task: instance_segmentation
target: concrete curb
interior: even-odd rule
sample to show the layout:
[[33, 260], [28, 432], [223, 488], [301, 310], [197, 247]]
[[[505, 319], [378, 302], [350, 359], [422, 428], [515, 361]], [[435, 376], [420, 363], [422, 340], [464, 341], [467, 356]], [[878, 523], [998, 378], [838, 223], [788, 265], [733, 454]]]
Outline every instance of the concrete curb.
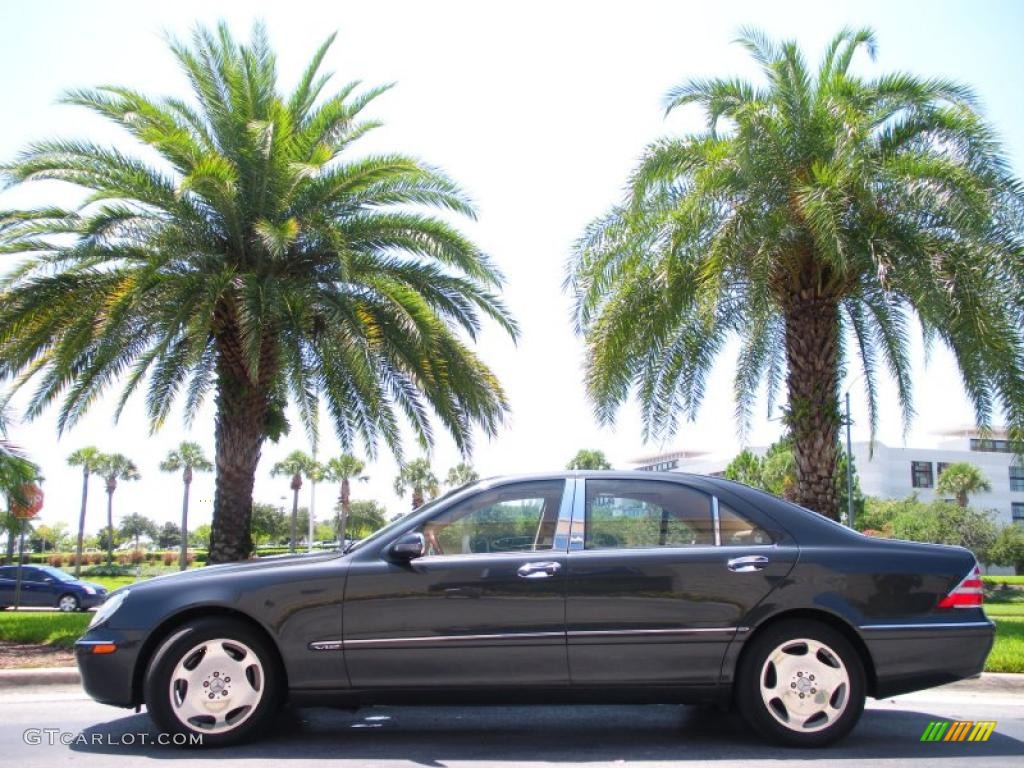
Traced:
[[80, 685], [81, 679], [77, 667], [42, 667], [38, 668], [5, 669], [0, 670], [0, 689], [46, 685]]
[[[52, 667], [42, 668], [6, 669], [0, 671], [0, 689], [47, 685], [79, 685], [81, 680], [77, 667]], [[946, 690], [964, 693], [993, 694], [1024, 694], [1024, 674], [998, 673], [987, 673], [978, 678], [960, 681], [934, 690]]]

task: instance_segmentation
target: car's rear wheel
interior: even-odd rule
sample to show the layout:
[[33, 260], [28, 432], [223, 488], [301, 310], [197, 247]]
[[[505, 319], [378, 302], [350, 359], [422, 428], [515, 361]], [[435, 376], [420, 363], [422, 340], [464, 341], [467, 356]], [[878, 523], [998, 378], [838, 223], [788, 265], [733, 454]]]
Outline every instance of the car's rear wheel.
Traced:
[[147, 670], [144, 687], [145, 702], [150, 715], [162, 731], [173, 734], [202, 735], [202, 746], [221, 746], [242, 741], [266, 728], [273, 719], [282, 700], [283, 681], [276, 654], [262, 634], [244, 623], [237, 620], [209, 618], [195, 620], [178, 629], [166, 639], [154, 655]]
[[741, 662], [736, 681], [736, 701], [738, 709], [753, 728], [765, 737], [787, 745], [813, 747], [829, 744], [847, 735], [857, 722], [863, 710], [866, 690], [864, 668], [858, 652], [841, 633], [831, 627], [815, 621], [800, 620], [784, 622], [767, 628], [752, 638]]
[[65, 612], [74, 612], [79, 610], [80, 604], [78, 598], [72, 594], [63, 594], [58, 600], [57, 606], [60, 611]]

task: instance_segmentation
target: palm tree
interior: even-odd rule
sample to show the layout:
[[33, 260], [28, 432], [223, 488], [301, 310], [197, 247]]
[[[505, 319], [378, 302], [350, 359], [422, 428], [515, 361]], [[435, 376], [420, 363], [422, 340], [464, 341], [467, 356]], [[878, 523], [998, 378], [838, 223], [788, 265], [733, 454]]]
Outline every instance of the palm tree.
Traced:
[[210, 549], [211, 563], [246, 558], [251, 550], [252, 489], [263, 442], [286, 432], [285, 408], [290, 399], [311, 436], [316, 432], [318, 402], [324, 401], [344, 451], [361, 439], [372, 457], [381, 439], [400, 458], [404, 419], [422, 446], [433, 445], [432, 412], [467, 454], [476, 428], [493, 437], [508, 408], [498, 379], [470, 348], [486, 315], [515, 338], [516, 328], [497, 294], [502, 278], [485, 254], [446, 219], [430, 215], [426, 208], [472, 217], [475, 211], [463, 191], [441, 171], [401, 154], [350, 156], [349, 147], [380, 123], [361, 119], [364, 108], [389, 87], [359, 91], [357, 81], [328, 96], [320, 68], [334, 36], [319, 48], [290, 95], [277, 92], [275, 59], [263, 27], [256, 24], [249, 44], [239, 44], [223, 24], [215, 31], [197, 28], [190, 45], [173, 40], [170, 48], [192, 86], [193, 100], [154, 98], [121, 86], [69, 92], [64, 99], [109, 119], [147, 150], [135, 155], [127, 141], [113, 149], [87, 141], [38, 141], [2, 169], [9, 184], [56, 178], [82, 187], [87, 204], [78, 210], [51, 207], [0, 213], [0, 249], [24, 260], [0, 282], [0, 378], [38, 381], [27, 411], [33, 417], [58, 400], [60, 429], [70, 428], [114, 381], [125, 374], [121, 403], [143, 386], [151, 425], [159, 428], [180, 392], [188, 423], [212, 389], [215, 396], [216, 487]]
[[604, 470], [611, 469], [611, 466], [602, 450], [580, 449], [567, 465], [567, 469], [572, 470]]
[[103, 455], [98, 448], [91, 446], [86, 446], [73, 452], [67, 459], [67, 463], [73, 467], [81, 467], [82, 473], [82, 492], [76, 548], [75, 569], [76, 578], [80, 576], [88, 495], [89, 480], [91, 475], [99, 472]]
[[117, 453], [111, 454], [100, 454], [95, 472], [104, 478], [107, 497], [107, 565], [111, 565], [113, 561], [113, 551], [114, 533], [112, 500], [119, 481], [132, 481], [140, 479], [140, 475], [134, 462], [122, 454]]
[[447, 474], [445, 483], [449, 488], [453, 488], [475, 482], [480, 479], [479, 473], [475, 470], [471, 464], [462, 462], [450, 468]]
[[425, 458], [419, 458], [402, 465], [394, 483], [395, 494], [403, 497], [407, 491], [411, 491], [412, 510], [415, 510], [422, 506], [428, 496], [432, 498], [439, 493], [439, 483], [430, 466], [429, 461]]
[[211, 471], [213, 467], [212, 463], [207, 459], [200, 445], [194, 442], [185, 441], [180, 444], [177, 449], [170, 451], [165, 459], [160, 464], [161, 471], [170, 472], [182, 472], [183, 490], [180, 549], [179, 556], [179, 570], [185, 570], [187, 566], [188, 517], [190, 490], [194, 471]]
[[299, 493], [303, 484], [303, 477], [312, 479], [318, 472], [319, 466], [315, 460], [307, 454], [301, 451], [293, 451], [283, 460], [275, 464], [270, 472], [273, 477], [287, 476], [291, 478], [290, 487], [293, 492], [293, 505], [290, 524], [290, 532], [289, 551], [294, 552], [298, 535], [297, 528]]
[[323, 465], [325, 479], [340, 484], [338, 502], [338, 516], [336, 520], [336, 532], [339, 542], [344, 546], [346, 531], [351, 511], [350, 483], [352, 479], [363, 482], [369, 480], [368, 476], [364, 475], [365, 463], [351, 454], [343, 454], [330, 460]]
[[774, 43], [756, 32], [745, 31], [739, 40], [762, 68], [764, 83], [719, 78], [687, 81], [667, 94], [668, 111], [694, 103], [706, 112], [707, 130], [653, 143], [634, 171], [626, 201], [590, 225], [575, 247], [567, 284], [575, 295], [575, 320], [587, 346], [586, 387], [601, 422], [612, 423], [619, 406], [635, 392], [641, 404], [646, 436], [671, 437], [681, 414], [694, 419], [715, 358], [732, 335], [741, 340], [734, 385], [739, 432], [744, 436], [760, 385], [766, 381], [770, 412], [784, 382], [788, 396], [783, 418], [793, 439], [797, 473], [796, 502], [837, 519], [838, 385], [852, 358], [861, 359], [872, 437], [877, 425], [878, 369], [894, 376], [905, 424], [912, 414], [908, 333], [915, 313], [927, 341], [940, 340], [953, 351], [980, 424], [988, 426], [993, 411], [1006, 413], [1014, 440], [1024, 437], [1024, 336], [1021, 307], [1024, 248], [1020, 232], [1024, 194], [992, 132], [978, 114], [973, 92], [958, 83], [897, 73], [866, 80], [848, 70], [857, 50], [875, 51], [871, 30], [843, 30], [831, 41], [817, 70], [809, 68], [795, 42]]
[[979, 467], [969, 462], [956, 462], [948, 465], [941, 470], [936, 486], [936, 490], [939, 494], [955, 496], [958, 505], [963, 508], [968, 507], [969, 495], [980, 492], [987, 492], [991, 490], [991, 484]]

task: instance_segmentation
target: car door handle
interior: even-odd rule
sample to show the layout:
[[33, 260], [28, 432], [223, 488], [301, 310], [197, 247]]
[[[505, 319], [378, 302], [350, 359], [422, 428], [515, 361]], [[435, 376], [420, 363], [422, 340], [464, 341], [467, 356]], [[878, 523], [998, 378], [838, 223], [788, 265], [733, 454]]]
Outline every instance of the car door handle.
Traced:
[[727, 567], [732, 571], [740, 573], [759, 571], [765, 568], [769, 563], [769, 558], [762, 556], [746, 556], [744, 557], [734, 558], [727, 561]]
[[529, 579], [540, 579], [555, 575], [560, 569], [560, 563], [556, 562], [534, 562], [522, 564], [518, 569], [517, 573], [519, 577]]

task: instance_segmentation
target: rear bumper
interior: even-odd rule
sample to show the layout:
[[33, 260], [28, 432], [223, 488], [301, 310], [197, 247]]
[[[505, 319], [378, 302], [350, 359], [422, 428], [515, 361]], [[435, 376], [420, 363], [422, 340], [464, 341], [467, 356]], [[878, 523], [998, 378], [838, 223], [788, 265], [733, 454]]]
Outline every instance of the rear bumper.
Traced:
[[995, 625], [986, 619], [960, 622], [908, 624], [879, 624], [860, 627], [861, 634], [874, 663], [876, 683], [873, 695], [880, 698], [928, 688], [979, 675], [983, 670], [985, 662], [994, 642]]

